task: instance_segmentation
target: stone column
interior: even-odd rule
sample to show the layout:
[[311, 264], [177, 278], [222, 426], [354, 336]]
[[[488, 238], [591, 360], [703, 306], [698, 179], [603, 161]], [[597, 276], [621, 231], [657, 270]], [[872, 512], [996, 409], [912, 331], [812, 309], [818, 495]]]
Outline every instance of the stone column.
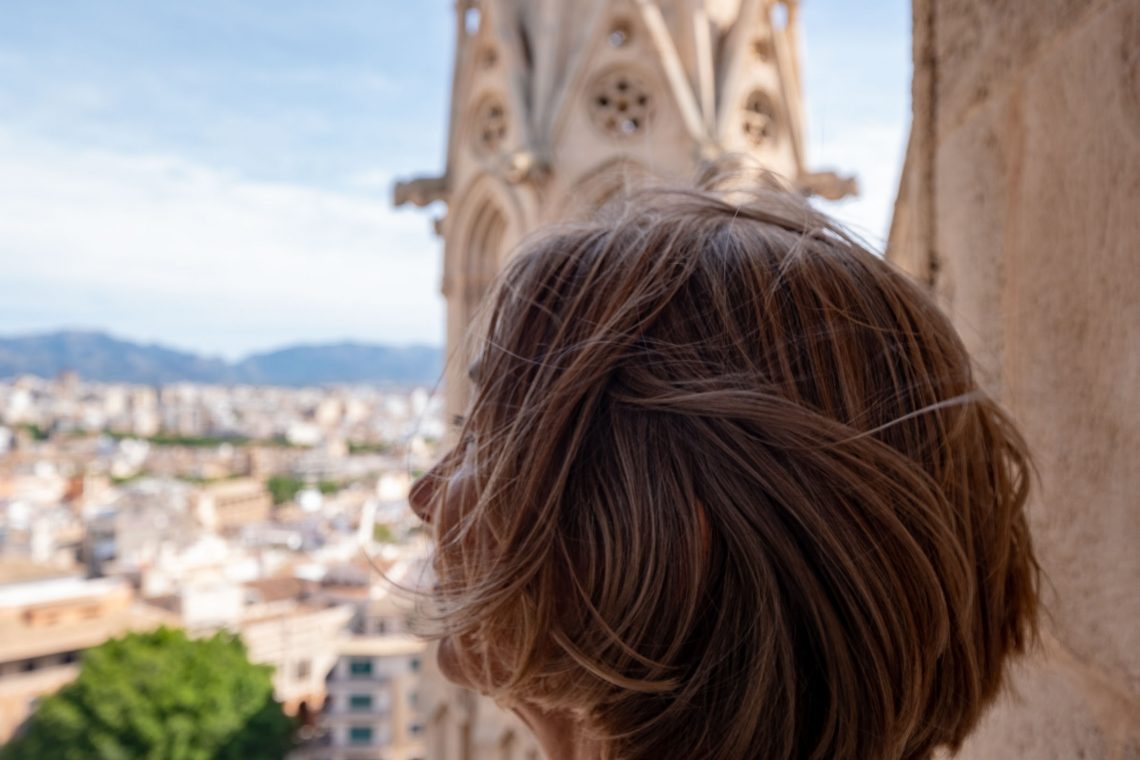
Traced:
[[1046, 609], [1043, 648], [1013, 670], [1009, 691], [963, 748], [960, 758], [1140, 758], [1140, 0], [1000, 0], [915, 0], [914, 129], [898, 203], [890, 257], [931, 285], [977, 359], [984, 384], [1011, 410], [1027, 437], [1040, 472], [1029, 515], [1043, 572]]

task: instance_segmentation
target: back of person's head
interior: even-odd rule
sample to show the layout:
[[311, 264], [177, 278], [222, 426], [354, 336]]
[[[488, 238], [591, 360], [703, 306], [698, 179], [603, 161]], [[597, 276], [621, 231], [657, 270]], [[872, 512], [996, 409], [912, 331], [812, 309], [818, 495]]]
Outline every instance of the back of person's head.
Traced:
[[922, 290], [798, 198], [767, 191], [746, 194], [736, 191], [643, 192], [605, 220], [562, 228], [529, 242], [507, 267], [492, 303], [461, 451], [477, 487], [458, 520], [440, 529], [437, 560], [444, 629], [456, 641], [469, 682], [506, 703], [525, 702], [574, 712], [615, 758], [925, 758], [939, 745], [958, 746], [999, 690], [1007, 660], [1033, 639], [1038, 573], [1024, 516], [1029, 477], [1026, 449], [1008, 418], [976, 385], [969, 357], [951, 325]]

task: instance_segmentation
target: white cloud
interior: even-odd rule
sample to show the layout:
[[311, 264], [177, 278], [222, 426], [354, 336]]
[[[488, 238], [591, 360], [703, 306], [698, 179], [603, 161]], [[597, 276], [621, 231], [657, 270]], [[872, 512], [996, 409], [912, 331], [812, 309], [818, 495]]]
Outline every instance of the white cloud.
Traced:
[[231, 355], [284, 342], [351, 337], [364, 340], [440, 342], [442, 336], [442, 300], [438, 295], [440, 248], [424, 215], [391, 210], [387, 194], [335, 192], [294, 184], [259, 182], [172, 156], [134, 156], [61, 147], [0, 132], [0, 299], [3, 331], [68, 324], [108, 328], [131, 337], [165, 340]]

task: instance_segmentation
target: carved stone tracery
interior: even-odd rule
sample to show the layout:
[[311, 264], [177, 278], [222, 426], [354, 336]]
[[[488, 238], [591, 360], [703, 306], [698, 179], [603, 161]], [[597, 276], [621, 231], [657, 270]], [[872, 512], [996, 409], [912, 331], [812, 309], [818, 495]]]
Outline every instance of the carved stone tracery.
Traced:
[[482, 154], [492, 154], [500, 152], [506, 140], [509, 128], [506, 107], [503, 101], [499, 96], [492, 94], [484, 97], [479, 101], [473, 113], [473, 141], [476, 151]]
[[742, 128], [747, 139], [755, 146], [760, 146], [770, 142], [778, 136], [778, 126], [777, 109], [772, 99], [764, 92], [760, 90], [753, 90], [748, 96], [744, 104], [742, 120]]
[[614, 137], [626, 138], [640, 134], [646, 130], [652, 117], [653, 102], [650, 88], [645, 83], [643, 79], [627, 69], [622, 68], [604, 72], [595, 79], [589, 90], [589, 111], [593, 123], [604, 132]]

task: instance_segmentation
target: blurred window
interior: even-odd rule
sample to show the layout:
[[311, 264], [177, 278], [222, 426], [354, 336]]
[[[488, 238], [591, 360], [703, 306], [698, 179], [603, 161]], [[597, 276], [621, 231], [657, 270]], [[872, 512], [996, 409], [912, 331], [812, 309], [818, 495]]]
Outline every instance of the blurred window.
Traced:
[[353, 745], [368, 745], [372, 744], [374, 732], [372, 726], [351, 726], [349, 729], [349, 742]]
[[350, 660], [349, 667], [350, 676], [356, 678], [367, 677], [371, 677], [373, 673], [373, 663], [371, 659], [357, 658]]

